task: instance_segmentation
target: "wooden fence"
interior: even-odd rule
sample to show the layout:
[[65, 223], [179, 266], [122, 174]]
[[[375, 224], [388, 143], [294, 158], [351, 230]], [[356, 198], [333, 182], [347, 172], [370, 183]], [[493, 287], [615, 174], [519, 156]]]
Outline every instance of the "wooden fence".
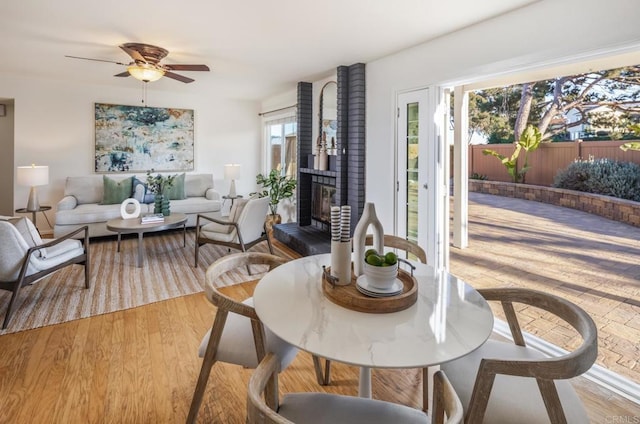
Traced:
[[[528, 163], [531, 168], [526, 174], [525, 182], [529, 184], [551, 186], [557, 172], [564, 169], [577, 158], [587, 159], [590, 157], [632, 162], [640, 164], [640, 151], [623, 151], [618, 147], [628, 141], [617, 141], [567, 142], [542, 143], [536, 151], [528, 154]], [[492, 144], [490, 145], [475, 145], [469, 146], [469, 174], [477, 174], [486, 176], [490, 180], [495, 181], [512, 182], [511, 176], [507, 172], [505, 168], [496, 157], [483, 155], [482, 151], [488, 148], [496, 151], [508, 157], [513, 153], [515, 147], [511, 144]], [[520, 154], [519, 167], [523, 164], [524, 150]]]

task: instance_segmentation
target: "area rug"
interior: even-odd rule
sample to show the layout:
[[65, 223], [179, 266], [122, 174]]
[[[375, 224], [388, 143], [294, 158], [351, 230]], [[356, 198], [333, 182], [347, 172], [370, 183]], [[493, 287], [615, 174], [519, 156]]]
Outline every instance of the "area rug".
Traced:
[[[142, 268], [137, 268], [137, 237], [127, 237], [122, 240], [120, 252], [117, 252], [117, 241], [111, 237], [91, 240], [91, 289], [84, 289], [84, 267], [76, 265], [67, 267], [29, 286], [23, 288], [14, 307], [14, 313], [8, 328], [0, 331], [1, 335], [121, 310], [204, 291], [206, 267], [217, 259], [230, 253], [225, 247], [208, 244], [201, 247], [198, 269], [194, 267], [195, 232], [187, 231], [187, 247], [183, 247], [182, 231], [173, 231], [144, 235], [144, 262]], [[247, 275], [246, 267], [227, 273], [219, 282], [219, 286], [230, 285], [236, 282], [259, 278], [261, 269], [252, 266], [252, 276]], [[0, 319], [3, 319], [12, 293], [0, 290]], [[267, 243], [260, 243], [250, 251], [268, 252]], [[283, 251], [274, 250], [275, 254], [287, 257]]]

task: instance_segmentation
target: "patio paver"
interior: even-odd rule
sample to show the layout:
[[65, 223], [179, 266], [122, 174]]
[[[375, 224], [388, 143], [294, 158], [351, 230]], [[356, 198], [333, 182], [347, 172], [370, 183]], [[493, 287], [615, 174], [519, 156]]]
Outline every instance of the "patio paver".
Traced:
[[[581, 306], [593, 317], [599, 332], [599, 348], [598, 363], [640, 384], [640, 228], [579, 211], [537, 202], [469, 192], [469, 247], [463, 250], [451, 246], [450, 265], [452, 273], [460, 277], [476, 288], [507, 286], [525, 287], [549, 292], [566, 298]], [[560, 321], [550, 319], [538, 310], [525, 307], [523, 325], [529, 332], [568, 349], [579, 343], [579, 338]]]

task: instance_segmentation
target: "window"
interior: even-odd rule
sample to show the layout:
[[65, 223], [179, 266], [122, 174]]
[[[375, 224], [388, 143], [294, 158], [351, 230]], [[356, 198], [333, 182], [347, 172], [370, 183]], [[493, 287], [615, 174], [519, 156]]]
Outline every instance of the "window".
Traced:
[[266, 122], [267, 146], [267, 170], [270, 171], [274, 169], [279, 170], [280, 174], [296, 178], [297, 166], [297, 125], [295, 116]]

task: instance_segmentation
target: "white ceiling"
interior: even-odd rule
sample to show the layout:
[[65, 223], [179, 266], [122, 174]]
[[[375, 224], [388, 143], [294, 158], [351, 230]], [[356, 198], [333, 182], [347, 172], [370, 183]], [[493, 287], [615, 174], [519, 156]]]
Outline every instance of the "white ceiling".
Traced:
[[125, 71], [124, 67], [114, 64], [70, 59], [63, 56], [70, 55], [125, 62], [131, 59], [116, 46], [126, 42], [141, 42], [165, 47], [170, 53], [163, 63], [205, 63], [213, 72], [178, 72], [197, 80], [189, 85], [165, 78], [152, 84], [154, 89], [207, 92], [244, 99], [260, 99], [293, 88], [298, 81], [310, 81], [329, 75], [338, 66], [373, 60], [537, 1], [532, 0], [326, 0], [315, 2], [304, 0], [122, 0], [100, 1], [74, 0], [23, 0], [3, 2], [0, 18], [0, 34], [1, 46], [0, 73], [136, 87], [140, 83], [132, 78], [113, 78], [114, 74]]

